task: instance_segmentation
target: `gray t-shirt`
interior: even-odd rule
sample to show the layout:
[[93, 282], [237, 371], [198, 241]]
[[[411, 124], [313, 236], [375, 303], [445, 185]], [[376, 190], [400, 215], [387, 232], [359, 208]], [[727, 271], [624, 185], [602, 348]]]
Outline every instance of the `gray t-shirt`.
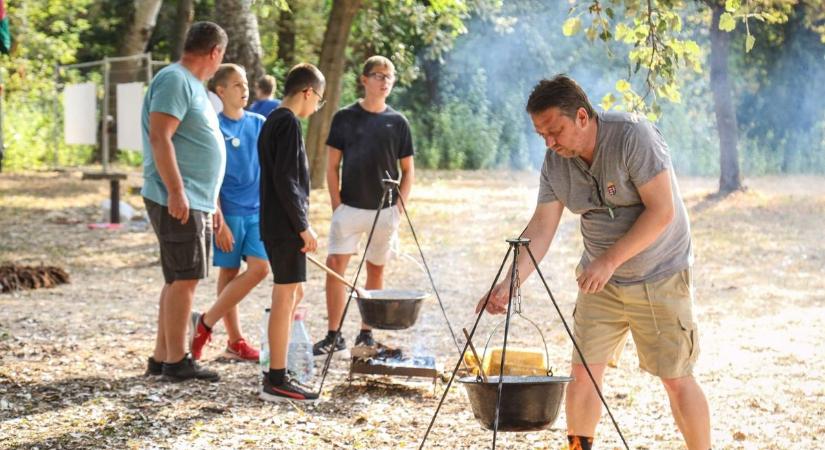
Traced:
[[609, 282], [620, 285], [634, 284], [659, 280], [688, 267], [692, 262], [690, 230], [687, 213], [678, 188], [665, 141], [656, 127], [643, 117], [633, 114], [617, 112], [600, 112], [598, 116], [598, 132], [593, 162], [589, 168], [582, 158], [564, 158], [551, 151], [547, 151], [541, 173], [538, 202], [543, 203], [558, 200], [573, 213], [581, 215], [581, 231], [584, 243], [584, 250], [581, 261], [585, 265], [599, 256], [627, 233], [644, 209], [638, 189], [664, 170], [670, 170], [675, 215], [673, 220], [651, 245], [618, 267]]

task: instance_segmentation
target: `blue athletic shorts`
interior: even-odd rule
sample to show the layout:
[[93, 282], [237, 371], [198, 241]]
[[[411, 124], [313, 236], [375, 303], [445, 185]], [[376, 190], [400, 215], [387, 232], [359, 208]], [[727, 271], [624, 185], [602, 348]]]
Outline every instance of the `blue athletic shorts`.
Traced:
[[266, 261], [268, 259], [266, 251], [260, 236], [259, 221], [259, 213], [243, 216], [224, 216], [224, 225], [229, 226], [234, 238], [234, 244], [231, 252], [227, 253], [220, 250], [213, 241], [214, 254], [213, 265], [218, 267], [231, 268], [240, 268], [242, 257], [252, 256]]

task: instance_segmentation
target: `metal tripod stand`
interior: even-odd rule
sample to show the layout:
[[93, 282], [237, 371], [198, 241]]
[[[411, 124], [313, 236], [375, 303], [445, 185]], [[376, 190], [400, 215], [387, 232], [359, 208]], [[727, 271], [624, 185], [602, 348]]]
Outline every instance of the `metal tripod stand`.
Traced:
[[418, 448], [422, 450], [453, 382], [459, 367], [476, 331], [479, 322], [488, 304], [494, 288], [498, 282], [505, 265], [512, 253], [513, 257], [510, 278], [508, 305], [505, 320], [505, 327], [497, 389], [494, 426], [493, 426], [492, 449], [496, 449], [496, 442], [499, 424], [499, 415], [501, 408], [501, 400], [504, 377], [505, 360], [511, 313], [513, 305], [513, 297], [519, 287], [518, 259], [521, 246], [527, 252], [538, 275], [542, 282], [553, 305], [588, 374], [590, 379], [616, 430], [625, 448], [629, 450], [629, 447], [579, 347], [540, 269], [538, 264], [529, 247], [530, 239], [520, 238], [507, 239], [509, 246], [483, 304], [457, 362], [456, 363], [447, 385]]
[[[400, 194], [400, 182], [391, 178], [389, 173], [385, 172], [386, 178], [382, 180], [383, 189], [376, 212], [361, 259], [352, 284], [357, 286], [358, 280], [366, 258], [367, 252], [371, 243], [380, 216], [385, 205], [392, 205], [392, 196], [395, 191], [398, 195], [398, 200], [401, 204], [405, 216], [415, 242], [425, 270], [457, 350], [460, 352], [460, 345], [445, 310], [444, 305], [436, 287], [433, 278], [405, 204], [403, 198]], [[355, 292], [351, 289], [335, 334], [333, 345], [337, 342], [340, 337], [344, 321]], [[322, 371], [321, 381], [317, 393], [321, 394], [334, 351], [330, 351], [327, 355]]]

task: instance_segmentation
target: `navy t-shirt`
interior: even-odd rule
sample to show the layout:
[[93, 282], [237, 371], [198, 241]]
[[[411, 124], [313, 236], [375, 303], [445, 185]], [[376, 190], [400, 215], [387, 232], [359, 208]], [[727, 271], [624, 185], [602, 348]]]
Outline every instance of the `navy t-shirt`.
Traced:
[[308, 228], [309, 194], [310, 190], [308, 162], [303, 140], [300, 121], [288, 108], [278, 108], [267, 117], [258, 140], [258, 153], [261, 169], [260, 194], [261, 198], [260, 229], [262, 240], [269, 241], [284, 239], [300, 239], [299, 233]]
[[249, 111], [262, 115], [265, 119], [272, 111], [280, 106], [280, 100], [274, 99], [263, 99], [254, 102], [249, 108]]
[[227, 159], [225, 175], [220, 192], [221, 211], [226, 215], [242, 216], [255, 214], [259, 211], [260, 203], [260, 167], [257, 154], [257, 141], [265, 120], [261, 115], [245, 111], [243, 117], [238, 120], [233, 120], [222, 113], [218, 113], [218, 120], [225, 143]]
[[[394, 179], [399, 179], [399, 159], [415, 155], [409, 123], [404, 116], [388, 106], [382, 113], [367, 112], [356, 102], [336, 112], [333, 119], [327, 141], [327, 145], [341, 151], [343, 155], [343, 165], [341, 173], [341, 199], [344, 204], [357, 208], [375, 210], [383, 192], [382, 179], [386, 178], [385, 171]], [[397, 203], [397, 198], [393, 195], [392, 204]]]

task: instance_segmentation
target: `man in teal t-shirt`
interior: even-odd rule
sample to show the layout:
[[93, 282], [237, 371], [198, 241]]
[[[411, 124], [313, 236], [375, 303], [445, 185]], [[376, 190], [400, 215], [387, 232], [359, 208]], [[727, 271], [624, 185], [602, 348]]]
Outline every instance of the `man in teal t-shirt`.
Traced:
[[[211, 214], [216, 212], [217, 198], [226, 163], [225, 146], [215, 114], [209, 102], [203, 82], [216, 72], [223, 58], [228, 39], [223, 29], [211, 22], [199, 22], [192, 25], [187, 35], [181, 60], [161, 70], [152, 81], [144, 99], [142, 118], [144, 153], [144, 184], [142, 192], [148, 215], [159, 242], [161, 263], [165, 282], [161, 292], [157, 336], [155, 350], [148, 362], [147, 375], [161, 375], [170, 382], [192, 379], [219, 380], [218, 373], [200, 368], [186, 352], [186, 332], [195, 290], [199, 280], [206, 277], [212, 233]], [[222, 222], [218, 214], [214, 223], [218, 229]]]

